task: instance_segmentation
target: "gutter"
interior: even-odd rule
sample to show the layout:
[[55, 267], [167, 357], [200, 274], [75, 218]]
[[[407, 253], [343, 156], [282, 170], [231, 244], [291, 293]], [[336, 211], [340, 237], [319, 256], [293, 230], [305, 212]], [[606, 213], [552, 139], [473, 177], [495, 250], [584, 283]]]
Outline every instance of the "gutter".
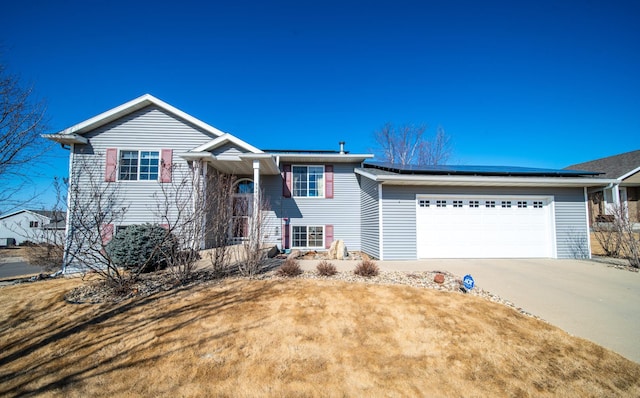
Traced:
[[605, 186], [608, 184], [615, 184], [618, 180], [608, 179], [571, 177], [519, 177], [469, 176], [433, 175], [394, 175], [396, 174], [381, 175], [369, 173], [361, 169], [355, 169], [356, 173], [379, 183], [389, 185], [451, 185], [474, 186], [535, 186], [578, 187]]

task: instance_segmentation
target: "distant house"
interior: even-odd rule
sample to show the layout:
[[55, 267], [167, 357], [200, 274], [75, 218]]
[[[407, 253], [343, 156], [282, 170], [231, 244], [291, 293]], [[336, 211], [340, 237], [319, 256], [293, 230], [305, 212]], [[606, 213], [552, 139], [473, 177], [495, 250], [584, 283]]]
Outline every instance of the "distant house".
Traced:
[[594, 160], [569, 166], [566, 169], [598, 171], [602, 173], [604, 178], [616, 180], [607, 186], [593, 187], [589, 189], [589, 209], [591, 222], [609, 221], [615, 207], [623, 205], [631, 222], [640, 224], [640, 150], [633, 151]]
[[[150, 199], [184, 170], [194, 170], [203, 176], [217, 172], [234, 175], [238, 182], [235, 199], [255, 203], [255, 197], [264, 195], [269, 207], [260, 210], [265, 221], [264, 241], [283, 249], [326, 250], [335, 239], [342, 239], [350, 250], [360, 250], [380, 260], [412, 260], [421, 258], [500, 257], [536, 257], [565, 258], [590, 256], [587, 205], [587, 189], [603, 189], [614, 180], [599, 178], [599, 172], [480, 166], [407, 167], [372, 162], [373, 154], [351, 154], [342, 147], [333, 151], [305, 150], [263, 150], [218, 129], [148, 94], [46, 137], [70, 149], [72, 182], [82, 163], [98, 165], [100, 177], [78, 184], [77, 190], [94, 181], [120, 188], [128, 210], [117, 225], [104, 225], [103, 242], [128, 225], [159, 222]], [[236, 214], [228, 232], [235, 239], [242, 239], [252, 218], [246, 213]], [[280, 138], [286, 148], [296, 147], [296, 136]], [[204, 239], [200, 247], [207, 248], [211, 244]]]
[[0, 244], [5, 245], [9, 245], [14, 244], [18, 245], [26, 241], [30, 241], [35, 243], [52, 242], [53, 234], [57, 234], [58, 242], [63, 241], [59, 238], [63, 236], [65, 228], [65, 212], [59, 212], [40, 210], [30, 210], [25, 209], [6, 214], [0, 216]]

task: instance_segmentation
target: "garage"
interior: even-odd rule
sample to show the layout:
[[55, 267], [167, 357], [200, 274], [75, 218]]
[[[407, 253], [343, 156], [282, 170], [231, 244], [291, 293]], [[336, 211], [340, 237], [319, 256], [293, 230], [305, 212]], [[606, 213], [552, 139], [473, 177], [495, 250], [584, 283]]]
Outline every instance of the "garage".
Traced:
[[417, 195], [416, 200], [416, 233], [418, 258], [536, 258], [555, 257], [553, 214], [553, 196], [484, 196], [462, 195], [457, 196], [445, 195]]

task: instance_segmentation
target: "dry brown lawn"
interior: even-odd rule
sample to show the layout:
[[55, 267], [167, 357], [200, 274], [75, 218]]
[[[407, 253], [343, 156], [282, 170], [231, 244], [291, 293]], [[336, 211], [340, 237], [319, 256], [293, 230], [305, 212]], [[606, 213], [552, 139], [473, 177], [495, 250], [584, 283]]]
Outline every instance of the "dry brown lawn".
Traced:
[[432, 396], [436, 397], [551, 396], [575, 397], [640, 396], [640, 365], [594, 344], [571, 336], [556, 327], [522, 315], [511, 308], [469, 296], [401, 286], [383, 286], [332, 281], [294, 280], [229, 280], [214, 285], [194, 287], [116, 304], [66, 304], [63, 295], [82, 281], [66, 279], [0, 288], [0, 396], [67, 396], [71, 397], [152, 396], [330, 396]]

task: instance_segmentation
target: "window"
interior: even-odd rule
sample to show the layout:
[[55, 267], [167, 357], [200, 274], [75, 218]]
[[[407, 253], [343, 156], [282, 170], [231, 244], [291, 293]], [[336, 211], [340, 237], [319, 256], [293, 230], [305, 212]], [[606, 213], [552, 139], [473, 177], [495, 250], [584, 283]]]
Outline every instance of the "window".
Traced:
[[534, 201], [533, 203], [533, 207], [536, 208], [542, 208], [543, 206], [543, 202], [541, 201]]
[[297, 197], [324, 197], [324, 166], [292, 166], [293, 176], [293, 195]]
[[488, 208], [495, 208], [495, 201], [485, 201], [485, 207]]
[[120, 154], [119, 177], [120, 180], [158, 180], [159, 172], [159, 151], [121, 151]]
[[39, 222], [37, 221], [30, 221], [29, 223], [29, 227], [32, 228], [37, 228], [39, 226]]
[[422, 207], [430, 207], [430, 202], [431, 201], [422, 199], [420, 200], [419, 201], [419, 206]]
[[501, 207], [504, 208], [511, 208], [511, 201], [502, 201], [501, 203]]
[[527, 208], [527, 202], [525, 201], [518, 201], [518, 208]]
[[463, 201], [461, 200], [454, 200], [453, 203], [453, 207], [455, 208], [459, 208], [463, 207]]
[[436, 206], [439, 207], [446, 207], [447, 205], [447, 201], [445, 200], [437, 200], [436, 202]]
[[478, 208], [479, 206], [479, 201], [475, 200], [471, 200], [473, 201], [469, 201], [469, 207], [474, 208]]
[[324, 226], [293, 226], [292, 229], [293, 240], [292, 238], [293, 247], [324, 248]]

